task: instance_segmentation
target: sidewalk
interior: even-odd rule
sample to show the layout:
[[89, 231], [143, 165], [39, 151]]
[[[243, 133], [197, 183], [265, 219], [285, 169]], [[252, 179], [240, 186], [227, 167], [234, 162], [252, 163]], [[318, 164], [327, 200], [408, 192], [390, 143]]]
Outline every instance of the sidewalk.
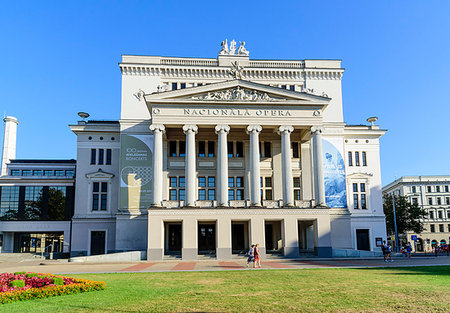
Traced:
[[[247, 270], [261, 270], [246, 267], [246, 257], [241, 260], [234, 259], [223, 261], [207, 260], [187, 261], [171, 260], [156, 262], [150, 262], [144, 261], [140, 262], [114, 263], [70, 263], [65, 260], [27, 260], [20, 262], [12, 262], [4, 261], [0, 263], [0, 272], [15, 272], [20, 271], [62, 274], [97, 273], [151, 272], [192, 271]], [[438, 257], [394, 258], [394, 262], [385, 262], [381, 259], [358, 259], [352, 258], [342, 259], [274, 259], [262, 260], [263, 270], [276, 269], [296, 269], [319, 268], [353, 268], [384, 267], [425, 266], [450, 265], [450, 257], [444, 256]]]

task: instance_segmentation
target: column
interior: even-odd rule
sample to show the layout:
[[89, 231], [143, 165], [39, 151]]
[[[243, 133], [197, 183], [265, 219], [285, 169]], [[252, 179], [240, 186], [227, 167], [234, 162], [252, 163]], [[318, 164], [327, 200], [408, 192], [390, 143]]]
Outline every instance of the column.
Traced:
[[250, 159], [251, 165], [250, 167], [251, 171], [250, 176], [251, 186], [250, 198], [252, 206], [261, 206], [260, 187], [260, 168], [259, 145], [259, 134], [262, 130], [262, 127], [259, 125], [251, 125], [247, 127], [247, 132], [250, 136]]
[[150, 126], [150, 129], [154, 135], [153, 163], [153, 180], [152, 184], [153, 196], [153, 206], [162, 206], [163, 176], [163, 134], [165, 131], [164, 125], [154, 124]]
[[321, 133], [323, 132], [323, 128], [319, 127], [312, 127], [311, 132], [313, 135], [313, 148], [314, 168], [314, 172], [315, 192], [317, 204], [319, 206], [326, 206], [325, 199], [325, 192], [323, 171], [322, 150], [322, 140]]
[[195, 206], [196, 194], [196, 162], [195, 139], [195, 135], [198, 131], [198, 127], [195, 125], [183, 125], [183, 131], [186, 135], [186, 146], [185, 167], [186, 197], [185, 206]]
[[284, 206], [294, 206], [293, 181], [292, 169], [291, 150], [291, 146], [290, 135], [295, 129], [291, 126], [280, 126], [277, 133], [281, 135], [282, 164], [283, 198]]
[[218, 136], [218, 144], [217, 167], [217, 186], [218, 198], [217, 198], [219, 206], [228, 206], [228, 163], [227, 140], [227, 136], [229, 132], [230, 128], [228, 125], [218, 125], [215, 127], [215, 131]]

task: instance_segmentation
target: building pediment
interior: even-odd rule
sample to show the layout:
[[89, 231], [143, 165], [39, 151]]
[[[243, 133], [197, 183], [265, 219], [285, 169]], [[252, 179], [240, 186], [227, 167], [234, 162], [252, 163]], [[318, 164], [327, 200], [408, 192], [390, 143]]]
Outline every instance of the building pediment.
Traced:
[[348, 173], [347, 178], [356, 179], [370, 179], [373, 175], [374, 174], [367, 173], [357, 172], [359, 173], [355, 173], [349, 174]]
[[229, 80], [231, 81], [220, 82], [202, 86], [193, 87], [182, 89], [143, 95], [147, 105], [167, 103], [174, 104], [215, 104], [234, 105], [241, 104], [246, 105], [250, 104], [271, 105], [306, 105], [319, 106], [323, 108], [330, 102], [330, 98], [308, 94], [303, 92], [298, 92], [260, 84], [248, 81], [240, 80]]
[[110, 179], [114, 177], [115, 176], [114, 174], [105, 172], [100, 169], [98, 171], [86, 174], [86, 178], [91, 179]]

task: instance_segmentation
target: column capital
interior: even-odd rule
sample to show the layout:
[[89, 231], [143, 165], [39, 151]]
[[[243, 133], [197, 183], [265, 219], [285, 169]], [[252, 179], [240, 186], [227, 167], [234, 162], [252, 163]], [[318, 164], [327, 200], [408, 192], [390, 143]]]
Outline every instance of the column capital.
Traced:
[[215, 133], [218, 134], [222, 132], [222, 131], [228, 134], [230, 130], [230, 126], [228, 125], [216, 125], [215, 128]]
[[258, 125], [249, 125], [246, 130], [247, 134], [253, 133], [254, 132], [258, 133], [262, 131], [262, 126]]
[[287, 132], [288, 133], [292, 133], [294, 131], [294, 127], [292, 126], [287, 126], [283, 125], [279, 127], [277, 132], [280, 136], [283, 133]]
[[194, 132], [196, 135], [198, 131], [198, 127], [197, 125], [187, 124], [182, 127], [183, 131], [185, 134], [189, 132], [190, 131]]
[[151, 124], [153, 125], [149, 125], [151, 126], [149, 127], [152, 132], [161, 132], [165, 133], [165, 126], [162, 124]]
[[312, 134], [319, 133], [317, 134], [323, 133], [324, 130], [323, 127], [319, 126], [312, 126], [311, 128], [311, 132]]

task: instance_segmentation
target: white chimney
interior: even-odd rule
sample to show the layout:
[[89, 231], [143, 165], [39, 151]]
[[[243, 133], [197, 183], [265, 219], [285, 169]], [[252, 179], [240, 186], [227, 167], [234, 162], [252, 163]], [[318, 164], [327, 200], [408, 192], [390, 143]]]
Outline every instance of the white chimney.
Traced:
[[8, 175], [7, 168], [6, 164], [8, 163], [16, 157], [16, 140], [18, 120], [14, 117], [8, 116], [2, 120], [5, 122], [3, 149], [2, 161], [1, 166], [1, 172], [0, 176]]

